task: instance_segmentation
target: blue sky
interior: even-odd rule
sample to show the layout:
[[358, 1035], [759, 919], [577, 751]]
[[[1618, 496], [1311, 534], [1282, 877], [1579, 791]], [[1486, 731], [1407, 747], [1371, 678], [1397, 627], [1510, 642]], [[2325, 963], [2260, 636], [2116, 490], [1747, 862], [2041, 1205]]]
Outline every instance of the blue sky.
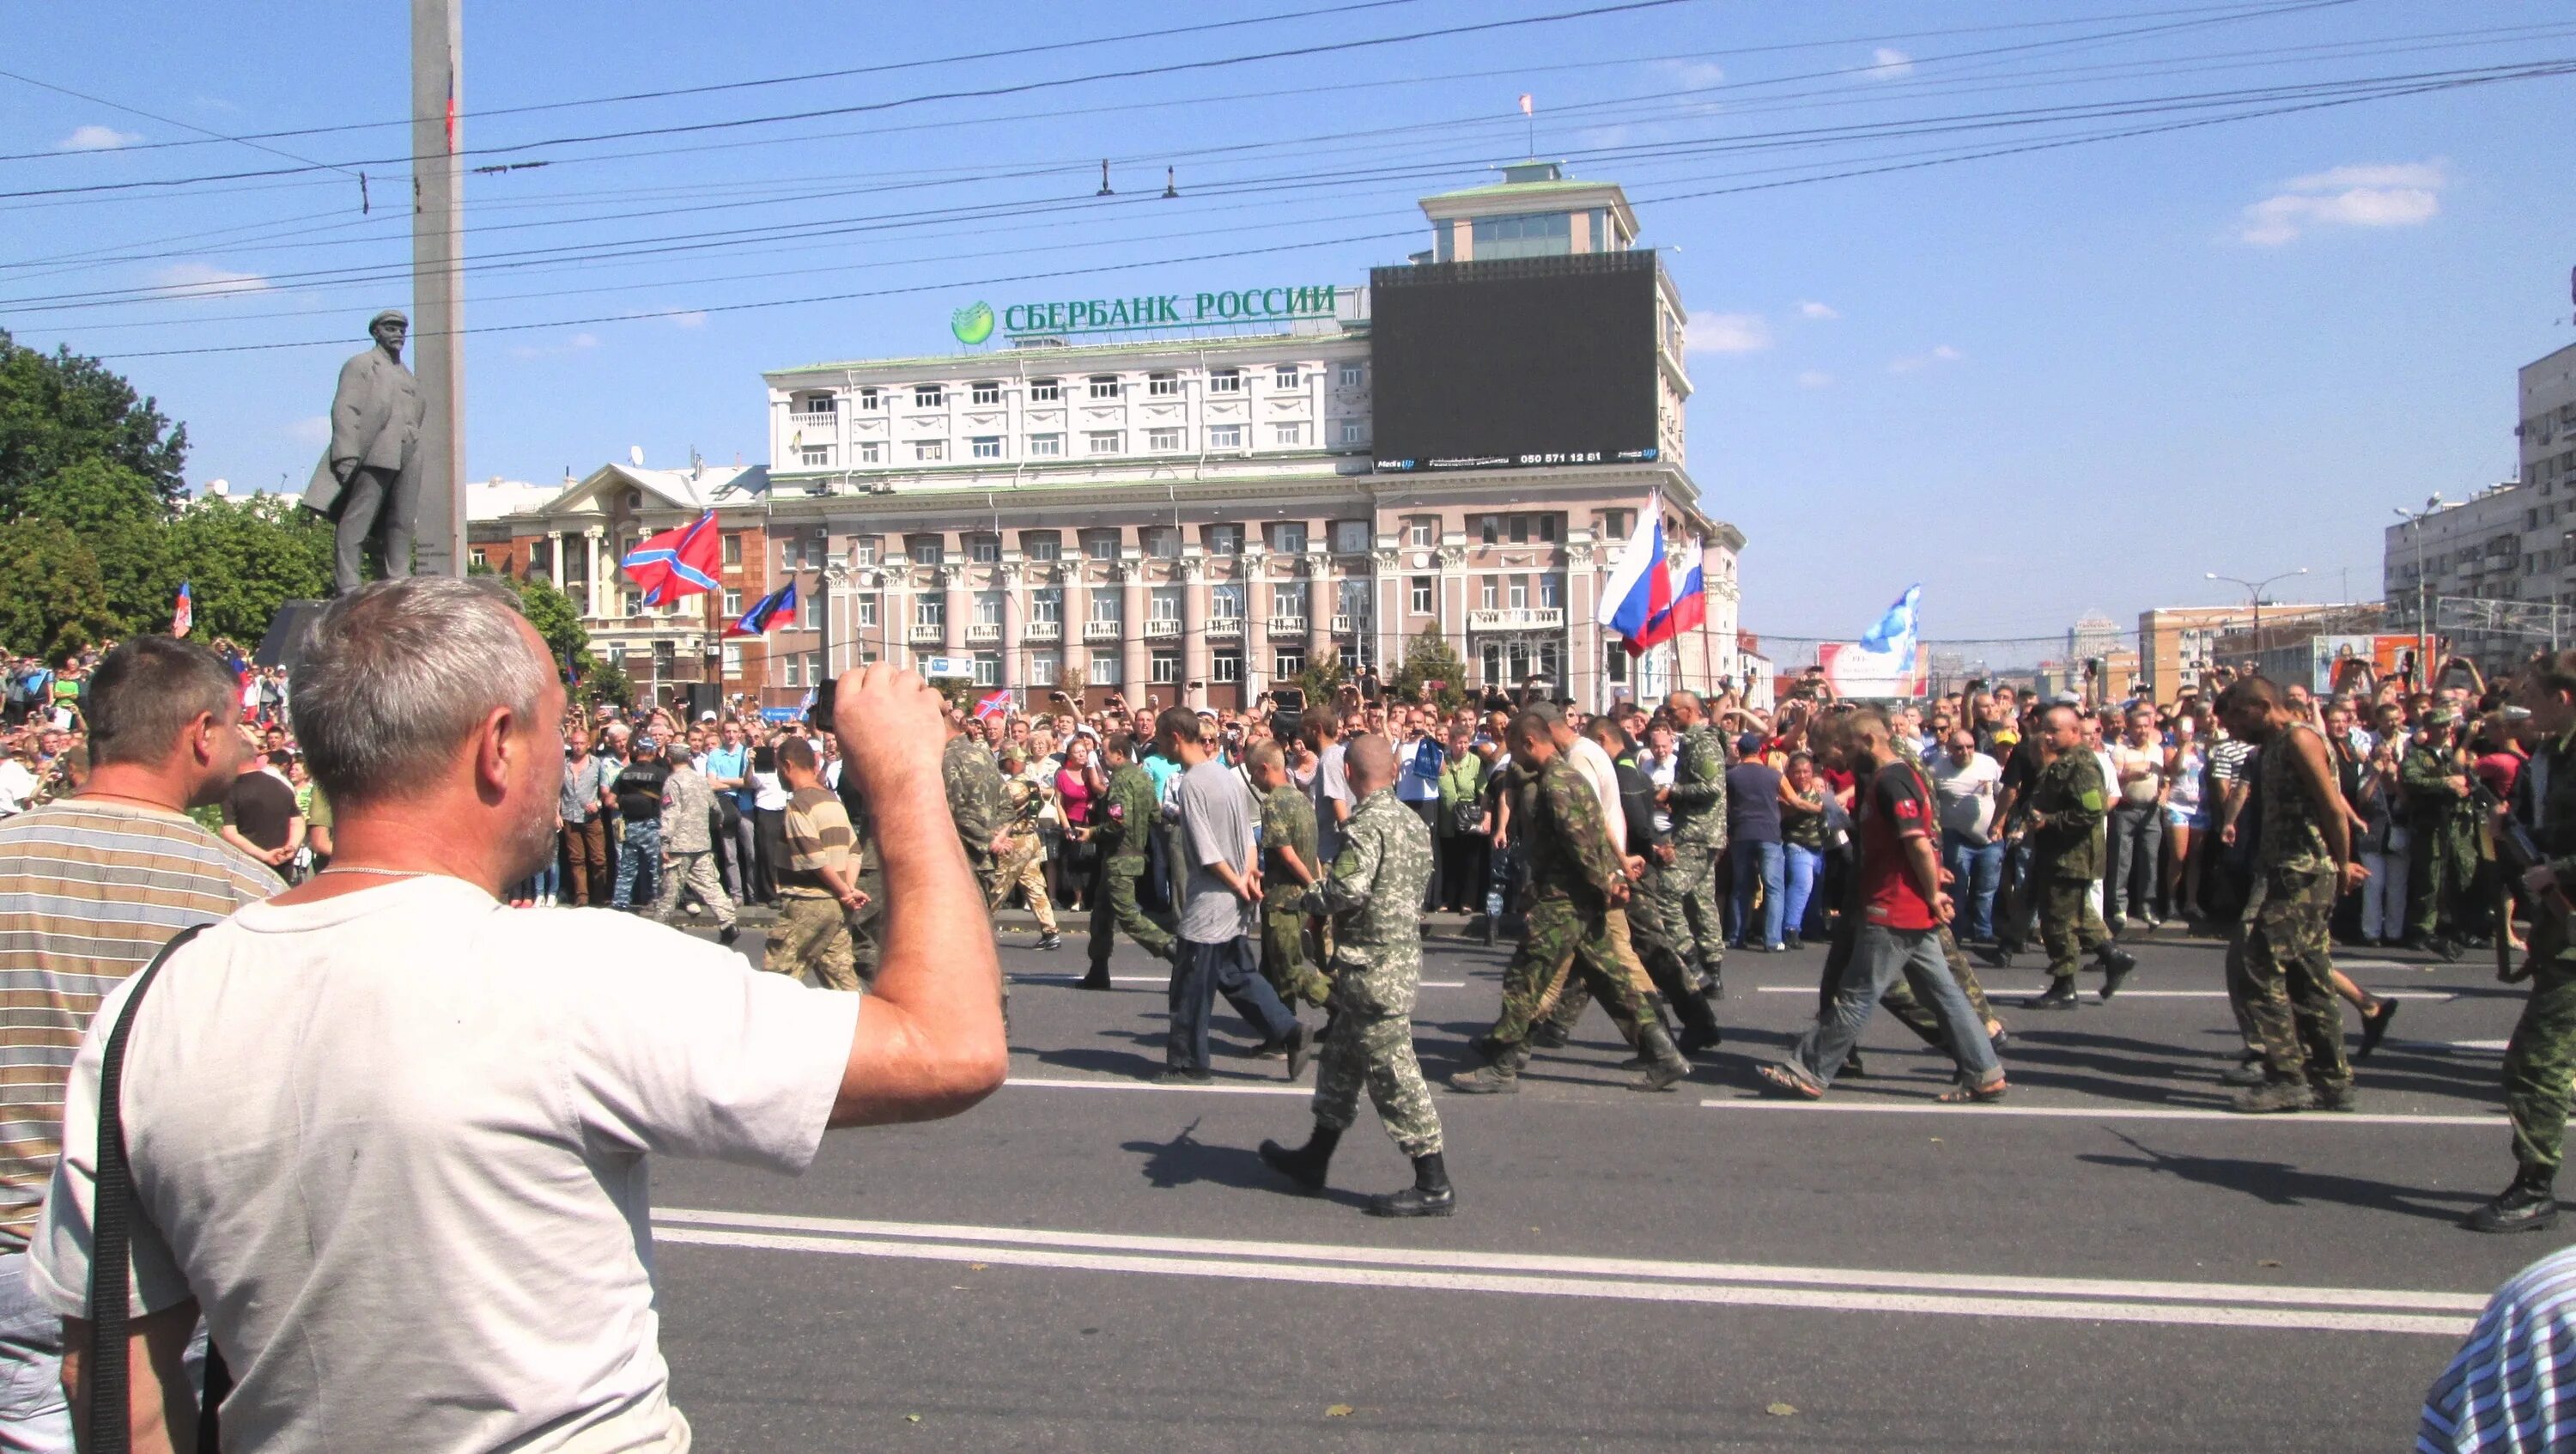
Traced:
[[[1931, 637], [2038, 636], [2084, 612], [2228, 600], [2203, 574], [2312, 573], [2278, 597], [2374, 596], [2388, 507], [2511, 476], [2514, 367], [2568, 341], [2576, 214], [2565, 136], [2576, 79], [2532, 78], [1893, 171], [1907, 163], [2335, 98], [2357, 82], [2576, 57], [2576, 10], [2507, 0], [2101, 0], [1961, 6], [1696, 0], [1395, 44], [1317, 47], [1608, 6], [1619, 0], [1283, 0], [1271, 7], [1153, 2], [1115, 6], [468, 6], [465, 141], [482, 162], [547, 161], [469, 185], [469, 416], [470, 473], [544, 479], [644, 448], [650, 463], [761, 457], [764, 366], [947, 348], [947, 314], [972, 299], [1353, 280], [1428, 243], [1414, 197], [1480, 181], [1528, 146], [1514, 98], [1536, 96], [1538, 152], [1626, 184], [1695, 315], [1690, 464], [1714, 511], [1745, 530], [1745, 626], [1775, 636], [1856, 633], [1912, 581]], [[402, 6], [259, 6], [12, 7], [1, 24], [0, 193], [327, 165], [348, 169], [0, 199], [0, 323], [25, 343], [107, 355], [191, 429], [191, 478], [270, 488], [310, 471], [333, 370], [377, 307], [409, 303], [401, 130], [383, 125], [267, 140], [162, 147], [219, 135], [400, 121], [408, 106]], [[1272, 59], [922, 103], [907, 98], [1285, 51]], [[875, 73], [587, 106], [554, 104], [858, 67]], [[567, 138], [688, 125], [709, 129], [604, 142]], [[154, 351], [308, 342], [317, 346], [146, 357]], [[837, 116], [714, 128], [748, 118], [833, 109]], [[1119, 197], [1093, 199], [1104, 155]]]

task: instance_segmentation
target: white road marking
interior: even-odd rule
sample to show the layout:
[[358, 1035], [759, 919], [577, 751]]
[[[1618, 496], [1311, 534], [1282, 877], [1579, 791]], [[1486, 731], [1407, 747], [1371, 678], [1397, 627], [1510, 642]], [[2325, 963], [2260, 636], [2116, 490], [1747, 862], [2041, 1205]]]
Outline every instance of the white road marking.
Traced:
[[1165, 1084], [1153, 1081], [1076, 1078], [1014, 1077], [1007, 1078], [1005, 1086], [1019, 1088], [1104, 1091], [1148, 1091], [1235, 1094], [1313, 1096], [1313, 1087], [1287, 1084], [1251, 1084], [1220, 1082], [1205, 1085]]
[[1134, 1274], [1699, 1304], [2348, 1332], [2391, 1332], [2457, 1337], [2469, 1328], [2485, 1294], [2401, 1290], [1975, 1275], [1222, 1240], [767, 1215], [673, 1208], [655, 1213], [657, 1239], [670, 1243]]
[[[1077, 983], [1083, 976], [1067, 973], [1063, 974], [1014, 974], [1007, 977], [1014, 983]], [[1167, 987], [1169, 975], [1111, 975], [1111, 982], [1118, 984], [1148, 984]], [[1419, 983], [1419, 989], [1460, 989], [1466, 987], [1466, 981], [1424, 980]]]
[[[2225, 990], [2164, 990], [2124, 988], [2115, 996], [2117, 1000], [2154, 998], [2163, 999], [2226, 999]], [[2010, 988], [1986, 985], [1985, 990], [1990, 1000], [2004, 1002], [2000, 1008], [2014, 1008], [2009, 1001], [2041, 994], [2047, 987]], [[2383, 997], [2397, 1000], [2450, 1002], [2460, 998], [2456, 993], [2437, 991], [2389, 991]], [[1757, 992], [1814, 995], [1817, 991], [1814, 985], [1766, 986], [1756, 986]], [[2100, 1003], [2090, 987], [2081, 991], [2086, 1002]]]
[[2220, 1109], [2117, 1106], [2085, 1107], [1997, 1105], [1946, 1105], [1927, 1100], [1916, 1102], [1847, 1100], [1812, 1102], [1748, 1097], [1701, 1099], [1701, 1108], [1732, 1110], [1836, 1112], [2110, 1120], [2210, 1121], [2244, 1125], [2382, 1125], [2471, 1127], [2490, 1131], [2504, 1129], [2508, 1124], [2501, 1112], [2485, 1115], [2378, 1113], [2318, 1113], [2243, 1115]]

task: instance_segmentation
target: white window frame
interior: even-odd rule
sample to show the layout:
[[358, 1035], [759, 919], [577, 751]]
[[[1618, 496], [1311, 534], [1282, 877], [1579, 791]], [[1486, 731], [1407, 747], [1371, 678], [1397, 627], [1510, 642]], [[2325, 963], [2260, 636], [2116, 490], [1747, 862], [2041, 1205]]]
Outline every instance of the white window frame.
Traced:
[[1300, 365], [1293, 363], [1282, 363], [1273, 366], [1272, 388], [1279, 390], [1296, 390], [1301, 388], [1303, 383], [1303, 373]]
[[1221, 368], [1211, 372], [1208, 378], [1208, 392], [1212, 394], [1241, 394], [1244, 389], [1244, 375], [1242, 370], [1234, 368]]
[[1002, 403], [1002, 387], [1000, 382], [988, 380], [970, 383], [970, 404], [977, 406], [993, 406]]
[[723, 592], [721, 612], [728, 622], [740, 618], [744, 607], [743, 594], [739, 589], [728, 589]]
[[1001, 552], [1001, 543], [999, 537], [991, 534], [975, 534], [967, 537], [967, 556], [970, 564], [989, 564], [998, 563]]
[[1247, 584], [1240, 582], [1219, 582], [1209, 587], [1209, 621], [1240, 621], [1244, 619], [1247, 601]]
[[1120, 649], [1096, 648], [1090, 651], [1087, 681], [1093, 685], [1115, 688], [1123, 688], [1123, 654]]
[[1333, 553], [1346, 555], [1367, 553], [1370, 548], [1370, 523], [1365, 521], [1345, 520], [1332, 522]]
[[1094, 401], [1115, 401], [1122, 398], [1123, 392], [1118, 375], [1097, 375], [1087, 377], [1087, 397]]
[[997, 590], [976, 591], [972, 597], [972, 625], [1000, 628], [1003, 623], [1005, 592]]
[[857, 595], [852, 598], [854, 605], [854, 626], [874, 628], [881, 624], [881, 595], [872, 592]]
[[1360, 386], [1364, 383], [1365, 372], [1363, 363], [1353, 360], [1345, 360], [1338, 365], [1338, 377], [1340, 385], [1347, 388]]
[[1149, 427], [1146, 431], [1146, 450], [1153, 453], [1177, 453], [1183, 449], [1183, 429], [1178, 426]]
[[946, 404], [946, 392], [944, 384], [935, 383], [913, 385], [914, 408], [944, 408]]
[[979, 652], [974, 654], [972, 666], [974, 685], [980, 688], [994, 688], [1000, 686], [1001, 659], [999, 652]]
[[1221, 651], [1212, 654], [1210, 660], [1211, 680], [1220, 684], [1231, 684], [1241, 681], [1242, 658], [1239, 652]]
[[1148, 592], [1148, 619], [1154, 621], [1180, 621], [1183, 614], [1182, 586], [1175, 585], [1151, 586]]
[[1064, 590], [1057, 585], [1032, 588], [1029, 595], [1029, 620], [1031, 624], [1050, 624], [1061, 625], [1063, 620]]
[[1308, 535], [1306, 522], [1280, 522], [1275, 528], [1274, 537], [1277, 541], [1276, 551], [1283, 554], [1301, 554], [1307, 549]]
[[805, 468], [830, 468], [832, 461], [832, 445], [800, 445], [799, 450], [799, 466]]
[[1182, 379], [1175, 373], [1156, 373], [1148, 376], [1148, 398], [1180, 398], [1183, 393]]
[[1061, 458], [1064, 454], [1065, 437], [1061, 432], [1033, 433], [1028, 438], [1028, 457], [1033, 458]]
[[1245, 425], [1238, 423], [1208, 425], [1208, 440], [1207, 447], [1211, 452], [1222, 451], [1240, 451], [1243, 447]]
[[1273, 424], [1274, 446], [1284, 448], [1304, 447], [1306, 443], [1305, 421], [1282, 421]]
[[948, 441], [944, 439], [924, 439], [914, 441], [915, 451], [915, 459], [917, 463], [944, 463], [947, 459], [946, 445]]
[[1031, 561], [1053, 562], [1062, 559], [1063, 544], [1061, 531], [1027, 531], [1022, 534], [1023, 554]]
[[1305, 653], [1301, 647], [1283, 647], [1274, 649], [1273, 681], [1289, 681], [1302, 673], [1306, 666]]
[[1433, 613], [1435, 598], [1435, 578], [1427, 576], [1414, 576], [1409, 578], [1408, 591], [1408, 606], [1411, 613], [1417, 615], [1427, 615]]
[[1358, 445], [1367, 443], [1369, 438], [1369, 429], [1366, 421], [1358, 418], [1345, 418], [1340, 424], [1340, 442], [1345, 445]]
[[1181, 679], [1181, 652], [1169, 650], [1156, 650], [1149, 653], [1149, 683], [1159, 685], [1176, 685]]
[[881, 441], [873, 440], [863, 440], [856, 443], [856, 462], [860, 464], [874, 465], [883, 463], [883, 445]]
[[1030, 379], [1028, 398], [1031, 403], [1052, 403], [1061, 401], [1061, 380], [1053, 378]]
[[1003, 457], [1002, 440], [1000, 436], [974, 436], [969, 439], [970, 457], [979, 460], [999, 460]]
[[1085, 432], [1087, 457], [1115, 456], [1124, 453], [1123, 430], [1094, 430]]
[[912, 625], [917, 628], [929, 629], [934, 628], [944, 630], [946, 626], [946, 593], [942, 591], [931, 591], [914, 597]]
[[1210, 528], [1207, 538], [1208, 551], [1212, 555], [1224, 557], [1241, 556], [1244, 538], [1244, 526], [1229, 524], [1217, 524]]

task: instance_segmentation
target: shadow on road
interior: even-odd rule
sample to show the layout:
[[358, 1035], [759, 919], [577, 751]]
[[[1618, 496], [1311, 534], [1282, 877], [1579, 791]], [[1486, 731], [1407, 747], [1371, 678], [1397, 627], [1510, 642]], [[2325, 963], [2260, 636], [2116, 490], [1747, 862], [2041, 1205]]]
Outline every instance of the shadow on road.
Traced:
[[[1202, 1181], [1237, 1189], [1264, 1191], [1303, 1198], [1309, 1196], [1272, 1171], [1251, 1147], [1204, 1143], [1195, 1138], [1200, 1122], [1195, 1119], [1169, 1142], [1139, 1140], [1124, 1142], [1121, 1149], [1144, 1156], [1140, 1171], [1154, 1190], [1170, 1190]], [[1329, 1188], [1316, 1198], [1355, 1207], [1364, 1206], [1369, 1198], [1357, 1192]]]
[[2093, 1153], [2077, 1157], [2081, 1162], [2118, 1169], [2134, 1169], [2174, 1175], [2195, 1183], [2243, 1193], [2282, 1208], [2324, 1202], [2448, 1223], [2456, 1221], [2466, 1210], [2489, 1199], [2485, 1194], [2414, 1188], [2334, 1174], [2308, 1171], [2288, 1163], [2240, 1158], [2199, 1156], [2158, 1151], [2125, 1133], [2111, 1133], [2140, 1154], [2133, 1156]]

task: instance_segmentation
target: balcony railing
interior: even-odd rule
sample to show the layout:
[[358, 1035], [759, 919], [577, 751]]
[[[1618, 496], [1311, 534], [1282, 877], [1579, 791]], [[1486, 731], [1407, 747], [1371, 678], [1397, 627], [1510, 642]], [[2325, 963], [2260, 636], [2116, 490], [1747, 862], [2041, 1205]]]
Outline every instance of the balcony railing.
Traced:
[[1087, 642], [1115, 642], [1121, 640], [1124, 633], [1123, 622], [1118, 620], [1093, 620], [1084, 624], [1083, 639]]
[[925, 625], [917, 624], [909, 628], [907, 639], [911, 645], [944, 645], [946, 634], [945, 627], [941, 625]]
[[1063, 637], [1062, 623], [1055, 621], [1032, 621], [1024, 623], [1022, 630], [1023, 639], [1030, 642], [1060, 642]]
[[1567, 622], [1563, 608], [1524, 608], [1475, 609], [1468, 614], [1468, 626], [1471, 631], [1527, 630], [1562, 630]]
[[1302, 616], [1273, 616], [1268, 623], [1268, 630], [1272, 636], [1301, 636], [1306, 634], [1308, 626], [1307, 619]]
[[1335, 614], [1330, 619], [1329, 628], [1332, 634], [1341, 635], [1352, 634], [1361, 628], [1365, 621], [1365, 617], [1356, 617], [1350, 614]]
[[968, 627], [966, 637], [969, 644], [998, 644], [1002, 638], [1002, 627], [997, 623], [992, 624], [973, 624]]
[[1244, 621], [1241, 617], [1211, 618], [1203, 624], [1203, 635], [1210, 640], [1240, 640], [1244, 631]]
[[1149, 640], [1177, 639], [1182, 633], [1182, 623], [1176, 618], [1149, 618], [1144, 625], [1144, 637]]

